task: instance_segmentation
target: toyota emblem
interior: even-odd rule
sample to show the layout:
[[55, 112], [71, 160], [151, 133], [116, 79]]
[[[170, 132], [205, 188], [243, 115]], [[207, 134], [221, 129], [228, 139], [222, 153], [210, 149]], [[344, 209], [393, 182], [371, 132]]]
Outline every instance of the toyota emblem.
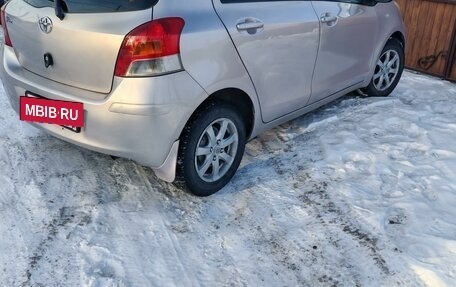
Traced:
[[48, 17], [42, 17], [39, 21], [39, 26], [42, 32], [46, 33], [47, 34], [51, 33], [53, 28], [53, 24], [52, 20]]

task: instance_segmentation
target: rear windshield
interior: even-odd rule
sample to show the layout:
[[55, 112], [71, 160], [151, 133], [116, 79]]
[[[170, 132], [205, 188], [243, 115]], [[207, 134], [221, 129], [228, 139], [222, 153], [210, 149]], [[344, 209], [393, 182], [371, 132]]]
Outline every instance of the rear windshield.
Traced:
[[[122, 12], [144, 10], [150, 8], [156, 4], [159, 0], [64, 0], [65, 12], [68, 13], [97, 13], [118, 12]], [[54, 0], [22, 0], [25, 2], [33, 6], [38, 8], [47, 7], [54, 7]]]

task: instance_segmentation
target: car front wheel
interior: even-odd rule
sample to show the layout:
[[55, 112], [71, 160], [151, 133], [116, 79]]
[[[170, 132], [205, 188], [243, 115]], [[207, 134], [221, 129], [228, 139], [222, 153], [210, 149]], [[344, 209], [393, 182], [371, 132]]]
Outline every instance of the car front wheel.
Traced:
[[225, 186], [231, 179], [234, 175], [241, 161], [244, 152], [246, 140], [246, 128], [242, 117], [233, 105], [217, 102], [212, 102], [195, 114], [185, 128], [181, 137], [177, 167], [178, 177], [192, 193], [198, 196], [208, 196], [216, 192]]
[[368, 87], [367, 87], [361, 91], [368, 96], [383, 97], [390, 95], [397, 85], [402, 75], [405, 60], [404, 49], [400, 42], [392, 38], [386, 45], [377, 61], [373, 77]]

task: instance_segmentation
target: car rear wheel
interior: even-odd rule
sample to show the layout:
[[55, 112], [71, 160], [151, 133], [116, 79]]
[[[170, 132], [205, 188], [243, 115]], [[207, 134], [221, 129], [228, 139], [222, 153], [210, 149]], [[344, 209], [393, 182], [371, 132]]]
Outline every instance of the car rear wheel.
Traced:
[[367, 87], [361, 91], [368, 96], [383, 97], [390, 95], [397, 85], [402, 75], [405, 60], [404, 49], [400, 42], [392, 38], [386, 45], [377, 61], [374, 74], [368, 87]]
[[179, 151], [177, 171], [180, 182], [185, 184], [189, 191], [198, 196], [208, 196], [216, 192], [225, 186], [231, 179], [239, 166], [244, 152], [246, 140], [246, 131], [244, 122], [238, 111], [231, 104], [212, 102], [196, 113], [185, 128], [181, 137], [181, 141]]

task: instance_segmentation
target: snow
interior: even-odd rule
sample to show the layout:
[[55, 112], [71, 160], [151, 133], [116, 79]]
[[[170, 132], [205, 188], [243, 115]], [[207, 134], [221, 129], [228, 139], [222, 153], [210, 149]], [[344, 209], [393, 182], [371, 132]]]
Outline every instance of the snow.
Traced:
[[456, 279], [456, 85], [433, 78], [406, 72], [397, 90], [389, 98], [365, 98], [349, 95], [316, 111], [263, 134], [249, 143], [242, 166], [232, 182], [220, 192], [210, 198], [196, 198], [156, 179], [151, 170], [124, 159], [114, 160], [108, 156], [85, 150], [54, 138], [18, 120], [0, 88], [0, 282], [5, 286], [316, 286], [455, 286]]

